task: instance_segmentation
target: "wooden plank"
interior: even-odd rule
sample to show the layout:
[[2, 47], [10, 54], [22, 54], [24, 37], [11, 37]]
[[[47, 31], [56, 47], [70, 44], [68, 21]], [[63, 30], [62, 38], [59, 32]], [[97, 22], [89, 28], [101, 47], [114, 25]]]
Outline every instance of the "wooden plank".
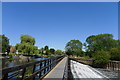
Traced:
[[43, 79], [43, 80], [48, 79], [52, 78], [50, 79], [55, 78], [59, 79], [57, 78], [62, 79], [63, 78], [65, 66], [67, 61], [67, 57], [64, 58], [56, 65], [54, 69], [49, 72]]

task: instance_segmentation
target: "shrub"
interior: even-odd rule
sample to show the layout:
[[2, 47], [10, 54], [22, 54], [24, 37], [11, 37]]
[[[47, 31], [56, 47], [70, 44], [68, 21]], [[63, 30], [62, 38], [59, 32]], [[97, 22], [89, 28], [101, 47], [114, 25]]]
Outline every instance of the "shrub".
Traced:
[[94, 64], [95, 67], [105, 67], [105, 65], [109, 62], [110, 56], [111, 55], [107, 52], [102, 50], [103, 51], [97, 51], [95, 55], [93, 56]]
[[120, 49], [118, 48], [111, 48], [110, 52], [111, 58], [109, 59], [113, 60], [117, 60], [120, 61]]

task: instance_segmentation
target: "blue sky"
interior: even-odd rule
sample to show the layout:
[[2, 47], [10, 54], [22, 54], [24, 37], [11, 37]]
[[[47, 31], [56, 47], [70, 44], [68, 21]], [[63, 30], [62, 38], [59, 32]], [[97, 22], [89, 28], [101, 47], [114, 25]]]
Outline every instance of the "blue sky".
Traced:
[[94, 35], [104, 33], [109, 33], [113, 34], [115, 39], [118, 39], [118, 3], [112, 2], [81, 2], [77, 3], [73, 2], [68, 3], [68, 2], [59, 3], [53, 2], [48, 3], [38, 2], [37, 3], [33, 2], [19, 2], [9, 3], [5, 2], [2, 4], [3, 12], [2, 29], [2, 33], [6, 35], [10, 40], [10, 44], [14, 46], [16, 43], [20, 43], [20, 36], [23, 34], [27, 34], [33, 36], [36, 40], [36, 44], [34, 44], [40, 48], [46, 46], [44, 45], [48, 45], [51, 48], [59, 49], [64, 50], [64, 48], [67, 42], [74, 39], [77, 39], [84, 43], [87, 37], [91, 35]]

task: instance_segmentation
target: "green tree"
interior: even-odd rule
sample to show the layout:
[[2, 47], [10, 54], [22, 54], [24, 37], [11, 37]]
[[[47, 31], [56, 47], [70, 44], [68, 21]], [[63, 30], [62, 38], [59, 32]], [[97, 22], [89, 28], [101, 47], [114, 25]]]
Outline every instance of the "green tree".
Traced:
[[49, 47], [46, 45], [44, 48], [45, 55], [48, 55], [49, 53]]
[[82, 43], [78, 40], [71, 40], [66, 44], [65, 48], [66, 52], [66, 54], [71, 55], [77, 55], [81, 54], [82, 50]]
[[44, 48], [42, 48], [40, 49], [41, 53], [42, 55], [44, 51]]
[[95, 55], [93, 57], [94, 62], [95, 60], [94, 65], [96, 67], [105, 67], [105, 66], [109, 61], [110, 58], [110, 54], [106, 51], [100, 50], [102, 51], [97, 51]]
[[22, 53], [30, 55], [28, 54], [38, 54], [39, 52], [38, 47], [33, 45], [35, 44], [35, 40], [32, 36], [28, 35], [22, 35], [21, 38], [21, 43], [20, 44], [16, 44], [16, 50], [17, 48], [18, 52]]
[[111, 60], [116, 60], [120, 61], [120, 48], [116, 47], [117, 48], [111, 48], [110, 52], [111, 58]]
[[57, 50], [56, 49], [55, 54], [60, 55], [64, 54], [63, 53], [61, 50]]
[[31, 37], [33, 36], [27, 35], [23, 35], [19, 38], [21, 39], [21, 43], [28, 43], [32, 45], [36, 44], [35, 43], [35, 38]]
[[8, 54], [10, 52], [10, 48], [9, 41], [8, 37], [7, 37], [4, 35], [0, 35], [0, 52], [3, 53], [7, 52]]
[[55, 49], [51, 48], [50, 51], [51, 54], [55, 54]]
[[[100, 51], [101, 50], [107, 51], [111, 49], [111, 48], [115, 46], [113, 36], [112, 34], [98, 34], [100, 35], [95, 35], [89, 36], [86, 40], [86, 45], [85, 43], [86, 47], [86, 52], [89, 52], [89, 54], [94, 54], [96, 51]], [[91, 56], [92, 55], [90, 55], [90, 56]]]
[[49, 50], [49, 47], [46, 45], [44, 48], [44, 50]]

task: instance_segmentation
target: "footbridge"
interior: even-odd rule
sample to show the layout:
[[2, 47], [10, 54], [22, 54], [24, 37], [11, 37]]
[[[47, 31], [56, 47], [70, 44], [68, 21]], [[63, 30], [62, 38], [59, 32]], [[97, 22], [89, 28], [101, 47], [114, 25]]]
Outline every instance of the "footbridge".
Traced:
[[71, 80], [75, 79], [76, 80], [76, 79], [80, 80], [85, 79], [94, 80], [98, 79], [103, 80], [109, 80], [109, 78], [97, 70], [93, 68], [88, 65], [84, 64], [80, 62], [79, 61], [79, 60], [69, 58], [67, 55], [63, 55], [61, 56], [53, 57], [43, 60], [29, 63], [20, 65], [18, 66], [7, 68], [5, 68], [1, 70], [2, 72], [2, 80]]

